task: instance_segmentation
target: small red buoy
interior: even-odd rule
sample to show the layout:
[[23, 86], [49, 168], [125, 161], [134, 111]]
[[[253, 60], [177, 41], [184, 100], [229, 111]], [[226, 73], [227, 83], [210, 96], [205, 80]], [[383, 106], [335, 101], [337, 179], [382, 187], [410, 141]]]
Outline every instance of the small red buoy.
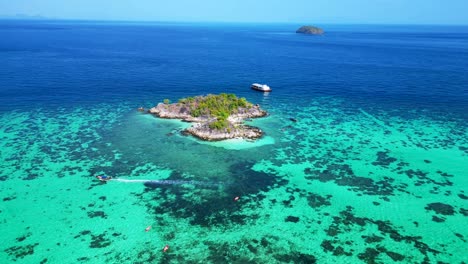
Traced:
[[165, 252], [169, 249], [169, 245], [165, 245], [164, 249], [163, 247], [163, 252]]
[[147, 232], [151, 230], [151, 226], [149, 226], [144, 230]]
[[240, 198], [241, 197], [237, 196], [234, 198], [234, 201], [238, 201]]

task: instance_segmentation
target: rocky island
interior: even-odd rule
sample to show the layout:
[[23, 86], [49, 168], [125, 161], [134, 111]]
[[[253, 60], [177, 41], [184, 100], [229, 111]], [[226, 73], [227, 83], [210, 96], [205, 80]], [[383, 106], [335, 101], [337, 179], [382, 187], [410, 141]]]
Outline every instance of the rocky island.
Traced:
[[264, 132], [258, 128], [246, 125], [242, 122], [248, 118], [254, 118], [266, 116], [267, 112], [261, 109], [259, 105], [255, 105], [249, 102], [244, 98], [238, 98], [236, 95], [223, 93], [218, 95], [211, 94], [204, 96], [199, 96], [183, 98], [176, 103], [171, 103], [167, 98], [163, 102], [152, 108], [148, 112], [160, 118], [173, 119], [180, 119], [184, 121], [194, 123], [192, 126], [183, 131], [203, 140], [216, 141], [235, 138], [254, 139], [260, 138]]
[[323, 29], [313, 26], [303, 26], [296, 30], [296, 33], [308, 34], [315, 35], [320, 35], [324, 33]]

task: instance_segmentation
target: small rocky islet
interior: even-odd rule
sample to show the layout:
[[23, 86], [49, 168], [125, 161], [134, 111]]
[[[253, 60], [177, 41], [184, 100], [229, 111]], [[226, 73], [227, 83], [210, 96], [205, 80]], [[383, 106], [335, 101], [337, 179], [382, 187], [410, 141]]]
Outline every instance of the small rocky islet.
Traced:
[[179, 119], [186, 122], [195, 123], [183, 131], [183, 133], [192, 135], [200, 139], [208, 141], [218, 141], [236, 138], [251, 139], [258, 139], [264, 134], [262, 130], [256, 127], [245, 125], [243, 120], [247, 119], [263, 117], [267, 115], [266, 111], [261, 109], [259, 105], [250, 103], [244, 97], [240, 98], [233, 94], [222, 93], [218, 95], [210, 94], [203, 96], [190, 97], [179, 99], [177, 103], [172, 103], [167, 99], [147, 111], [152, 114], [160, 118], [171, 119]]
[[298, 30], [297, 28], [296, 33], [306, 34], [311, 35], [320, 35], [324, 34], [324, 30], [318, 27], [307, 25], [305, 26], [301, 26]]

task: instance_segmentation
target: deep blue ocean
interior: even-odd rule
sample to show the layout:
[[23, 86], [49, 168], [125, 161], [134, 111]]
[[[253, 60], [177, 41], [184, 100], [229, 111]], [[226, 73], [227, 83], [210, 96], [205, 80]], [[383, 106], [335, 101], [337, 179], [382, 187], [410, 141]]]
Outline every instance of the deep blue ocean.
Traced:
[[[298, 24], [141, 23], [85, 21], [0, 21], [0, 238], [0, 263], [381, 263], [467, 263], [468, 218], [468, 26], [348, 25], [320, 25], [326, 32], [320, 36], [295, 34]], [[259, 140], [236, 139], [217, 142], [204, 142], [182, 132], [190, 123], [158, 118], [136, 109], [140, 106], [149, 109], [165, 99], [175, 102], [181, 97], [233, 92], [266, 110], [269, 116], [245, 122], [265, 132]], [[250, 89], [252, 83], [269, 84], [272, 93], [261, 93]], [[114, 178], [104, 184], [95, 178], [103, 173]]]
[[444, 110], [466, 112], [468, 93], [468, 26], [421, 26], [325, 25], [326, 34], [322, 36], [307, 36], [294, 33], [299, 24], [206, 24], [160, 23], [126, 23], [63, 21], [0, 21], [0, 50], [1, 54], [0, 75], [0, 109], [5, 110], [26, 108], [37, 104], [51, 106], [117, 101], [125, 100], [147, 105], [166, 97], [176, 99], [182, 95], [229, 92], [249, 97], [249, 85], [254, 82], [266, 83], [274, 88], [274, 94], [285, 100], [305, 100], [322, 95], [339, 96], [365, 105], [375, 103], [397, 108], [410, 105]]

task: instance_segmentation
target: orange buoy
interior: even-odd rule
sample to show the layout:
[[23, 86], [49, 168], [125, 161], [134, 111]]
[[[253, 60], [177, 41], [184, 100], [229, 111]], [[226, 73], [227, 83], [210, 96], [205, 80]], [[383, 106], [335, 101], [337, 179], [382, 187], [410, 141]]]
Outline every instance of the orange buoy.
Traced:
[[149, 226], [144, 230], [147, 232], [151, 230], [151, 226]]
[[165, 245], [164, 249], [163, 247], [163, 252], [165, 252], [169, 249], [169, 245]]
[[241, 197], [237, 196], [234, 198], [234, 201], [238, 201], [240, 198]]

